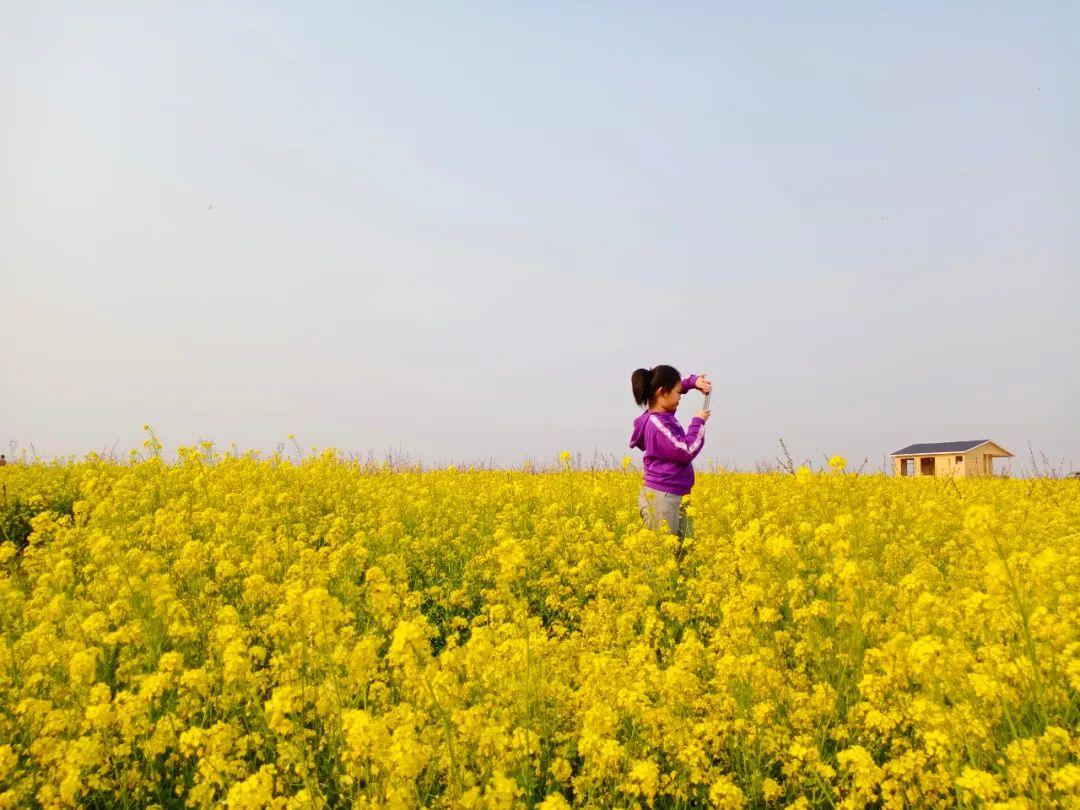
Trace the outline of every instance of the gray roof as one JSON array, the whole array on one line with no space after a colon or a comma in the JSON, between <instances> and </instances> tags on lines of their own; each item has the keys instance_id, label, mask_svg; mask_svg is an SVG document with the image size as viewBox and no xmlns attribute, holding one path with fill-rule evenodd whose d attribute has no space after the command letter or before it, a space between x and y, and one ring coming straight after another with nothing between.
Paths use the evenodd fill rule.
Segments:
<instances>
[{"instance_id":1,"label":"gray roof","mask_svg":"<svg viewBox=\"0 0 1080 810\"><path fill-rule=\"evenodd\" d=\"M989 438L979 440L970 440L936 443L925 443L913 444L896 451L891 455L914 455L944 453L962 453L989 442Z\"/></svg>"}]
</instances>

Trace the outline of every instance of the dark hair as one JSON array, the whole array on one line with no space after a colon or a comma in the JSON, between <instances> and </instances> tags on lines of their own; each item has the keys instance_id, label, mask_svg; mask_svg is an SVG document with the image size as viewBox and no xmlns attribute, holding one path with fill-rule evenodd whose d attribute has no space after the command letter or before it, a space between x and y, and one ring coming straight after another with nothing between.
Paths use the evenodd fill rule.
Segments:
<instances>
[{"instance_id":1,"label":"dark hair","mask_svg":"<svg viewBox=\"0 0 1080 810\"><path fill-rule=\"evenodd\" d=\"M673 390L681 378L678 370L669 365L659 365L651 369L639 368L632 373L631 381L634 398L636 403L643 407L647 406L659 389Z\"/></svg>"}]
</instances>

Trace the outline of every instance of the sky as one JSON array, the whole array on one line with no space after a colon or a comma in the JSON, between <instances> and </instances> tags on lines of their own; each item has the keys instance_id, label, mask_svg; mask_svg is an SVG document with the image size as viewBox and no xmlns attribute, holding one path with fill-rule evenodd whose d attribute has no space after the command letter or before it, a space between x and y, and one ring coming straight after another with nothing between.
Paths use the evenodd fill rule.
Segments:
<instances>
[{"instance_id":1,"label":"sky","mask_svg":"<svg viewBox=\"0 0 1080 810\"><path fill-rule=\"evenodd\" d=\"M409 456L426 464L548 462L561 451L622 458L636 413L629 381L632 370L664 363L715 382L705 447L696 465L749 469L780 456L782 438L797 461L842 453L853 467L881 468L886 454L912 442L989 438L1015 453L1014 470L1041 453L1066 470L1080 468L1080 10L1076 3L439 3L53 3L0 4L0 446L48 457L140 446L148 422L168 448L204 440L270 450L293 433L301 446ZM686 426L701 404L697 391L685 396L676 417Z\"/></svg>"}]
</instances>

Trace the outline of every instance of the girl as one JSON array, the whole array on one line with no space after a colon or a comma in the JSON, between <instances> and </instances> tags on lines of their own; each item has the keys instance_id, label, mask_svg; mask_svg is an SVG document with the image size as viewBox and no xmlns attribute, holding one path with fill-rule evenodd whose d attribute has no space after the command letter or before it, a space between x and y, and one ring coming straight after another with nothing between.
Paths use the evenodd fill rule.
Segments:
<instances>
[{"instance_id":1,"label":"girl","mask_svg":"<svg viewBox=\"0 0 1080 810\"><path fill-rule=\"evenodd\" d=\"M669 531L678 534L681 540L686 536L686 516L682 497L689 493L694 482L692 462L703 446L706 422L712 412L701 409L691 421L689 429L685 434L674 415L683 392L695 388L708 395L713 387L704 374L681 379L678 371L670 365L661 365L650 369L639 368L632 373L631 381L635 401L646 409L634 422L630 447L644 450L644 486L639 497L639 511L648 528L657 529L665 521Z\"/></svg>"}]
</instances>

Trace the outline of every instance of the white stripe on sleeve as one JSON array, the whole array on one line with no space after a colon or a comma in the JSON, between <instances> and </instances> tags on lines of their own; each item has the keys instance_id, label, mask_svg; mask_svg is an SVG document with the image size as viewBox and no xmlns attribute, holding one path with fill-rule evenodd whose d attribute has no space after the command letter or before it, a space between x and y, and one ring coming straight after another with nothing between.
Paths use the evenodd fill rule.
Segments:
<instances>
[{"instance_id":1,"label":"white stripe on sleeve","mask_svg":"<svg viewBox=\"0 0 1080 810\"><path fill-rule=\"evenodd\" d=\"M689 454L697 450L703 441L706 425L702 424L692 445L687 445L685 441L679 440L659 418L655 413L650 418L650 422L666 436L675 447Z\"/></svg>"}]
</instances>

